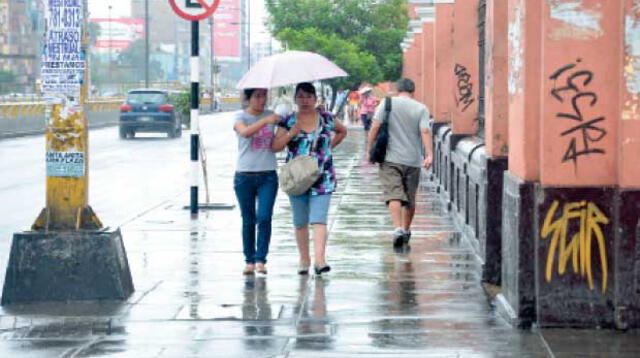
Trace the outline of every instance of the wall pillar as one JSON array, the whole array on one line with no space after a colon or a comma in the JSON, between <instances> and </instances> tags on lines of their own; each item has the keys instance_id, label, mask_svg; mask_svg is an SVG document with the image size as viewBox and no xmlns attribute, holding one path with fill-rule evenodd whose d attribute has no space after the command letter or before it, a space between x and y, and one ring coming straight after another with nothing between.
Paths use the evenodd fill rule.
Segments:
<instances>
[{"instance_id":1,"label":"wall pillar","mask_svg":"<svg viewBox=\"0 0 640 358\"><path fill-rule=\"evenodd\" d=\"M435 12L435 66L436 70L435 79L437 86L435 91L434 122L451 122L453 106L451 73L453 66L453 16L454 0L434 0Z\"/></svg>"},{"instance_id":2,"label":"wall pillar","mask_svg":"<svg viewBox=\"0 0 640 358\"><path fill-rule=\"evenodd\" d=\"M507 10L508 28L508 145L509 157L508 170L504 175L502 215L502 292L498 297L498 309L513 325L528 326L535 320L535 297L534 224L534 182L539 180L539 124L540 112L541 68L540 63L541 49L542 3L537 1L508 0Z\"/></svg>"},{"instance_id":3,"label":"wall pillar","mask_svg":"<svg viewBox=\"0 0 640 358\"><path fill-rule=\"evenodd\" d=\"M478 25L478 10L479 0L466 0L454 2L453 66L449 69L450 77L453 86L452 129L454 135L472 135L478 132L478 109L479 100L478 96L479 76L479 57L478 42L479 38Z\"/></svg>"}]
</instances>

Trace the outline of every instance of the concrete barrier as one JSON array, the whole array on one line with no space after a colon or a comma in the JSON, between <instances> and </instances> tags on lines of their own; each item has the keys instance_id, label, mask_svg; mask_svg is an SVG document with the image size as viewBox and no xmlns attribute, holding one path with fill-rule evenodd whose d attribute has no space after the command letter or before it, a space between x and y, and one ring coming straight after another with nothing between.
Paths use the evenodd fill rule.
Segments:
<instances>
[{"instance_id":1,"label":"concrete barrier","mask_svg":"<svg viewBox=\"0 0 640 358\"><path fill-rule=\"evenodd\" d=\"M45 122L45 114L46 106L42 101L37 103L8 103L0 104L0 138L5 138L44 133L46 127ZM90 101L88 104L88 113L89 127L93 128L117 124L120 105L122 104L123 99L111 99L107 100Z\"/></svg>"}]
</instances>

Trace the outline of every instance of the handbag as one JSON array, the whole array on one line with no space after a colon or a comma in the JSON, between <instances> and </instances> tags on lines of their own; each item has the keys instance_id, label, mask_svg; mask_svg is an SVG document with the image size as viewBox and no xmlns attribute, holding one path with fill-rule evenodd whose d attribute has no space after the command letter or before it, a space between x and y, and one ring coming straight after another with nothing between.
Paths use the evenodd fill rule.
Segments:
<instances>
[{"instance_id":1,"label":"handbag","mask_svg":"<svg viewBox=\"0 0 640 358\"><path fill-rule=\"evenodd\" d=\"M309 154L305 155L299 155L281 167L279 177L279 185L282 190L289 195L299 195L303 194L310 189L313 184L319 179L322 174L318 165L316 158L311 154L316 146L321 132L321 120L320 118L318 128L315 133L314 139L309 150Z\"/></svg>"},{"instance_id":2,"label":"handbag","mask_svg":"<svg viewBox=\"0 0 640 358\"><path fill-rule=\"evenodd\" d=\"M385 112L384 117L373 143L370 149L369 156L369 161L372 163L378 163L382 164L385 160L388 143L389 139L389 135L388 124L390 115L391 107L391 98L386 96L385 101Z\"/></svg>"}]
</instances>

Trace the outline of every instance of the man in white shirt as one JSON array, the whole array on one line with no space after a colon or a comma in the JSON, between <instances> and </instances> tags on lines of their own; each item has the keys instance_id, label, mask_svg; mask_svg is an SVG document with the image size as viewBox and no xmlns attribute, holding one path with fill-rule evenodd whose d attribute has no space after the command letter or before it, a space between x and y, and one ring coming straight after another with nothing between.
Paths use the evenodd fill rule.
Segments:
<instances>
[{"instance_id":1,"label":"man in white shirt","mask_svg":"<svg viewBox=\"0 0 640 358\"><path fill-rule=\"evenodd\" d=\"M432 165L432 141L428 125L429 111L425 105L413 99L415 85L412 80L403 78L396 83L398 95L391 98L391 108L388 125L389 139L384 163L380 164L379 175L383 188L385 201L388 206L394 227L393 238L393 247L399 247L408 243L411 236L410 228L415 212L415 201L421 173L421 167L428 168ZM381 101L374 114L372 126L369 133L367 154L377 135L385 113L385 101ZM426 151L423 159L422 150L423 146Z\"/></svg>"}]
</instances>

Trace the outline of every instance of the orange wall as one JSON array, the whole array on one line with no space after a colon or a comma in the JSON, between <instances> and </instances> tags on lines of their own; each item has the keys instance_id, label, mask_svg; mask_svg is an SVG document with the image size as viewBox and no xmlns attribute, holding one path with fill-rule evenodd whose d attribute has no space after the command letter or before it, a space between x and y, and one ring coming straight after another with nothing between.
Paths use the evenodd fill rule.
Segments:
<instances>
[{"instance_id":1,"label":"orange wall","mask_svg":"<svg viewBox=\"0 0 640 358\"><path fill-rule=\"evenodd\" d=\"M434 33L435 29L434 22L425 22L423 25L423 65L422 69L423 79L423 85L424 93L421 101L426 104L430 112L434 111L435 93L435 54Z\"/></svg>"},{"instance_id":2,"label":"orange wall","mask_svg":"<svg viewBox=\"0 0 640 358\"><path fill-rule=\"evenodd\" d=\"M453 107L451 74L453 66L453 59L452 55L453 43L453 3L439 3L434 5L436 10L435 35L435 54L436 58L435 62L436 72L435 80L437 85L435 92L435 109L433 110L435 122L450 122L452 114Z\"/></svg>"},{"instance_id":3,"label":"orange wall","mask_svg":"<svg viewBox=\"0 0 640 358\"><path fill-rule=\"evenodd\" d=\"M513 0L508 0L509 42L508 81L509 103L509 170L524 180L539 181L539 139L541 75L541 30L542 2L537 1Z\"/></svg>"},{"instance_id":4,"label":"orange wall","mask_svg":"<svg viewBox=\"0 0 640 358\"><path fill-rule=\"evenodd\" d=\"M479 38L478 25L478 12L479 0L466 0L454 2L453 66L448 71L453 88L452 134L467 134L472 135L477 133L478 125L477 119L479 106L478 88L479 84L479 51L478 42Z\"/></svg>"},{"instance_id":5,"label":"orange wall","mask_svg":"<svg viewBox=\"0 0 640 358\"><path fill-rule=\"evenodd\" d=\"M623 69L621 79L621 119L619 123L619 133L617 147L619 154L619 163L618 177L620 186L626 188L640 188L640 86L640 11L636 10L638 1L624 0L624 44Z\"/></svg>"},{"instance_id":6,"label":"orange wall","mask_svg":"<svg viewBox=\"0 0 640 358\"><path fill-rule=\"evenodd\" d=\"M508 41L507 1L487 1L487 12L485 44L486 43L485 58L486 69L485 74L485 141L488 154L492 157L506 157L508 153Z\"/></svg>"},{"instance_id":7,"label":"orange wall","mask_svg":"<svg viewBox=\"0 0 640 358\"><path fill-rule=\"evenodd\" d=\"M607 0L584 0L569 12L562 4L543 2L544 13L543 48L543 73L541 133L541 183L546 186L576 186L615 185L617 181L616 153L619 91L617 78L620 72L619 55L621 51L620 2Z\"/></svg>"},{"instance_id":8,"label":"orange wall","mask_svg":"<svg viewBox=\"0 0 640 358\"><path fill-rule=\"evenodd\" d=\"M414 82L416 89L414 95L416 99L421 100L424 95L423 72L423 62L424 64L423 55L423 34L421 33L414 34L413 46L415 50L414 59L414 64L415 68L413 77L411 78Z\"/></svg>"}]
</instances>

